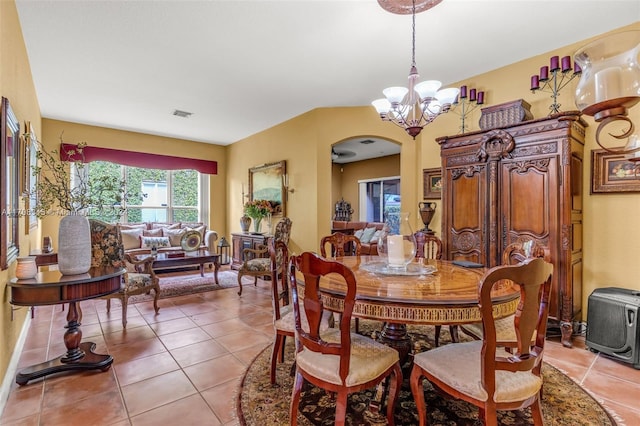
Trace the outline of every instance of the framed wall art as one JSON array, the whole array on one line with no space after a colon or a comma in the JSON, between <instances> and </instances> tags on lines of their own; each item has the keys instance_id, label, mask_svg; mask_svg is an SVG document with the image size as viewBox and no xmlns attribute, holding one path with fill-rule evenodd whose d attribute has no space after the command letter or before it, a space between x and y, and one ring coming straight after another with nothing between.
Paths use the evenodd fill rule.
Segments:
<instances>
[{"instance_id":1,"label":"framed wall art","mask_svg":"<svg viewBox=\"0 0 640 426\"><path fill-rule=\"evenodd\" d=\"M23 146L22 152L23 158L23 169L21 174L23 181L23 188L22 192L25 200L25 208L27 215L25 222L26 226L26 233L28 234L32 228L37 228L38 222L36 214L36 206L37 200L36 196L37 176L33 174L33 168L37 162L37 154L38 146L37 135L33 127L30 122L25 122L25 133L21 139Z\"/></svg>"},{"instance_id":2,"label":"framed wall art","mask_svg":"<svg viewBox=\"0 0 640 426\"><path fill-rule=\"evenodd\" d=\"M283 181L283 177L286 173L286 161L282 161L260 165L249 169L249 201L266 199L270 201L274 209L274 216L286 216L286 196Z\"/></svg>"},{"instance_id":3,"label":"framed wall art","mask_svg":"<svg viewBox=\"0 0 640 426\"><path fill-rule=\"evenodd\" d=\"M603 149L599 149L591 151L591 193L617 193L640 192L640 165L626 159L623 154L615 154ZM623 149L621 147L612 149Z\"/></svg>"},{"instance_id":4,"label":"framed wall art","mask_svg":"<svg viewBox=\"0 0 640 426\"><path fill-rule=\"evenodd\" d=\"M10 262L17 258L19 249L18 221L19 180L20 148L19 144L20 134L20 127L19 122L10 106L8 99L2 97L1 103L0 138L0 173L3 183L0 187L0 204L2 211L0 218L0 266L2 270L7 269Z\"/></svg>"},{"instance_id":5,"label":"framed wall art","mask_svg":"<svg viewBox=\"0 0 640 426\"><path fill-rule=\"evenodd\" d=\"M433 168L429 169L423 169L423 199L440 199L442 191L442 172L441 168Z\"/></svg>"}]
</instances>

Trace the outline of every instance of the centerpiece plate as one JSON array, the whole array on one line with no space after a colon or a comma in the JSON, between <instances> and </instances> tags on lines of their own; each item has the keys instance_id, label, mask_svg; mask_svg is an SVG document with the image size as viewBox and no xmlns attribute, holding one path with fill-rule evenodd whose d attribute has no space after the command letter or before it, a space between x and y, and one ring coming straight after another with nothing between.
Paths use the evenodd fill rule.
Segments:
<instances>
[{"instance_id":1,"label":"centerpiece plate","mask_svg":"<svg viewBox=\"0 0 640 426\"><path fill-rule=\"evenodd\" d=\"M387 263L381 262L372 262L370 263L366 263L360 267L364 270L375 274L388 275L417 276L422 275L430 275L437 272L437 267L430 265L423 265L415 263L410 263L405 269L389 267Z\"/></svg>"}]
</instances>

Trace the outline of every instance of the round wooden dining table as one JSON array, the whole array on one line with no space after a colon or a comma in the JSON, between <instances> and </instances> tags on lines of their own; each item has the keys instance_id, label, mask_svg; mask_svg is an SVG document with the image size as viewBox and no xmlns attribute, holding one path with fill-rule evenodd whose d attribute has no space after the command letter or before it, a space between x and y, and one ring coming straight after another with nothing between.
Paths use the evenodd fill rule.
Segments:
<instances>
[{"instance_id":1,"label":"round wooden dining table","mask_svg":"<svg viewBox=\"0 0 640 426\"><path fill-rule=\"evenodd\" d=\"M411 351L411 342L406 329L406 324L437 325L456 325L480 322L481 318L478 302L478 285L487 268L471 268L455 265L452 261L438 260L427 260L409 265L412 272L390 271L383 267L382 260L376 256L347 256L333 258L352 269L358 282L353 317L377 320L385 323L381 333L381 341L399 350L402 360ZM519 300L519 290L511 281L505 281L495 285L492 294L494 319L505 317L515 313ZM329 275L322 278L320 286L324 308L341 313L346 286L340 277Z\"/></svg>"}]
</instances>

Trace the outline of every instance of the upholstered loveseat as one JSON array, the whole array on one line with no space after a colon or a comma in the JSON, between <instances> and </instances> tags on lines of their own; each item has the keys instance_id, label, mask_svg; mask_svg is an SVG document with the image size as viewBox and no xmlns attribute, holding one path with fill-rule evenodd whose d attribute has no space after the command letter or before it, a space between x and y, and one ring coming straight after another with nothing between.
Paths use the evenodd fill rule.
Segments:
<instances>
[{"instance_id":1,"label":"upholstered loveseat","mask_svg":"<svg viewBox=\"0 0 640 426\"><path fill-rule=\"evenodd\" d=\"M133 255L149 253L153 244L157 247L159 251L163 251L181 249L181 241L183 234L190 230L197 230L201 235L201 247L204 247L213 252L216 250L216 242L218 235L216 231L210 230L201 222L194 223L178 222L171 223L153 222L146 222L142 223L135 223L119 224L123 242L125 253Z\"/></svg>"},{"instance_id":2,"label":"upholstered loveseat","mask_svg":"<svg viewBox=\"0 0 640 426\"><path fill-rule=\"evenodd\" d=\"M339 231L342 229L353 230L354 235L360 239L362 247L361 252L362 255L378 255L377 246L378 237L385 223L379 222L345 221L332 221L332 227L333 231Z\"/></svg>"}]
</instances>

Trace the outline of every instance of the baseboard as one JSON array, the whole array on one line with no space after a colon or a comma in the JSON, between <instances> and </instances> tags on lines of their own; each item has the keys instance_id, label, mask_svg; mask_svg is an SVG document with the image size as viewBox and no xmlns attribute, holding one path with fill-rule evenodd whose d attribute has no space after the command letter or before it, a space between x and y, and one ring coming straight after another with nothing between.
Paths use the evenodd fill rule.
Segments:
<instances>
[{"instance_id":1,"label":"baseboard","mask_svg":"<svg viewBox=\"0 0 640 426\"><path fill-rule=\"evenodd\" d=\"M12 384L16 377L18 363L25 344L31 321L31 316L29 312L26 316L12 355L0 388L0 417L2 416L10 393Z\"/></svg>"}]
</instances>

